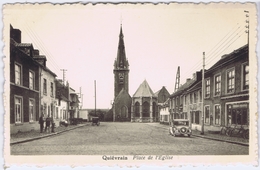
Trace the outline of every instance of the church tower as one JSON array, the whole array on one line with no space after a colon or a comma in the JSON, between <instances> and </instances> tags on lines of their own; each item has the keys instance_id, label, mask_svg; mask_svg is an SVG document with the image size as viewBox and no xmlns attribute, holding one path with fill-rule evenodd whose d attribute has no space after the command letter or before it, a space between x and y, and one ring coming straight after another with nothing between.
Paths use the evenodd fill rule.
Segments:
<instances>
[{"instance_id":1,"label":"church tower","mask_svg":"<svg viewBox=\"0 0 260 170\"><path fill-rule=\"evenodd\" d=\"M114 63L114 71L113 69L114 77L114 97L115 99L123 88L128 94L129 90L129 65L128 61L126 57L124 41L124 37L122 29L122 25L121 24L120 30L118 47L117 52L117 57Z\"/></svg>"}]
</instances>

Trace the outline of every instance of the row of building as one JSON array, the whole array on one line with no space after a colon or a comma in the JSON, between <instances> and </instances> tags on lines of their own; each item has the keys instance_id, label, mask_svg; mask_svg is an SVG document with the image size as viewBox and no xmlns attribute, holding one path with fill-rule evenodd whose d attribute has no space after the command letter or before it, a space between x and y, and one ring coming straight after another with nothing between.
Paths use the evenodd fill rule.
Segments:
<instances>
[{"instance_id":1,"label":"row of building","mask_svg":"<svg viewBox=\"0 0 260 170\"><path fill-rule=\"evenodd\" d=\"M18 29L14 29L10 24L10 133L16 133L20 131L27 131L39 129L38 119L42 114L45 118L48 116L52 117L57 126L61 120L65 120L70 121L70 118L78 117L78 111L80 102L78 93L70 87L68 82L66 83L63 81L58 79L55 73L46 66L47 59L45 55L41 55L38 49L34 49L33 44L29 43L22 43L21 38L21 31Z\"/></svg>"},{"instance_id":2,"label":"row of building","mask_svg":"<svg viewBox=\"0 0 260 170\"><path fill-rule=\"evenodd\" d=\"M229 54L225 55L210 68L204 71L204 82L202 82L202 70L193 74L193 78L188 80L173 93L169 97L160 107L160 122L170 124L173 119L189 119L192 129L201 130L202 126L207 130L219 130L222 126L237 125L249 125L249 58L248 45L245 45ZM204 89L202 89L202 83L204 83Z\"/></svg>"}]
</instances>

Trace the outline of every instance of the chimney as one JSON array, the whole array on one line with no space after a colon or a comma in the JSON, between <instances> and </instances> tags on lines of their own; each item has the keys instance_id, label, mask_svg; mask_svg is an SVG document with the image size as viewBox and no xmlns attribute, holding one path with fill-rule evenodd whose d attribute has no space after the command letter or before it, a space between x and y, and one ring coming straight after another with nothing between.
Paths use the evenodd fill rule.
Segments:
<instances>
[{"instance_id":1,"label":"chimney","mask_svg":"<svg viewBox=\"0 0 260 170\"><path fill-rule=\"evenodd\" d=\"M21 31L18 29L13 29L12 25L10 28L10 38L11 38L17 42L17 43L21 43Z\"/></svg>"},{"instance_id":2,"label":"chimney","mask_svg":"<svg viewBox=\"0 0 260 170\"><path fill-rule=\"evenodd\" d=\"M187 77L186 82L188 82L192 79L190 78L188 78Z\"/></svg>"}]
</instances>

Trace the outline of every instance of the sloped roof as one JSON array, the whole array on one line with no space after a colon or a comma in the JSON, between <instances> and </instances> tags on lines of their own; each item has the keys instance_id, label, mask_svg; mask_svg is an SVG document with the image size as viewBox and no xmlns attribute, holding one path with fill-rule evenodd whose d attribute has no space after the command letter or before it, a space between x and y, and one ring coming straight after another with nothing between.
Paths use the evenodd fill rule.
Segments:
<instances>
[{"instance_id":1,"label":"sloped roof","mask_svg":"<svg viewBox=\"0 0 260 170\"><path fill-rule=\"evenodd\" d=\"M191 79L191 80L187 82L181 86L180 86L178 90L171 95L170 94L171 97L176 96L184 92L182 91L188 88L189 86L190 88L190 85L194 83L196 80L195 79Z\"/></svg>"},{"instance_id":2,"label":"sloped roof","mask_svg":"<svg viewBox=\"0 0 260 170\"><path fill-rule=\"evenodd\" d=\"M115 101L117 101L124 100L126 96L130 98L131 98L131 97L124 88L122 89L121 90L115 99Z\"/></svg>"},{"instance_id":3,"label":"sloped roof","mask_svg":"<svg viewBox=\"0 0 260 170\"><path fill-rule=\"evenodd\" d=\"M156 97L150 87L147 81L145 79L143 82L139 87L133 96L134 97Z\"/></svg>"}]
</instances>

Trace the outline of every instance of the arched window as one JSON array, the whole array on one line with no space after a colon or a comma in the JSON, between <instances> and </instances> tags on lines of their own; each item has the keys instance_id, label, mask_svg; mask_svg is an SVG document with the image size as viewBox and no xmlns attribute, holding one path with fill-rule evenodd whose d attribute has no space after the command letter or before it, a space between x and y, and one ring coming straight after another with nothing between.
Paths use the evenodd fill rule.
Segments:
<instances>
[{"instance_id":1,"label":"arched window","mask_svg":"<svg viewBox=\"0 0 260 170\"><path fill-rule=\"evenodd\" d=\"M136 102L134 108L135 117L140 117L140 103L138 102Z\"/></svg>"},{"instance_id":2,"label":"arched window","mask_svg":"<svg viewBox=\"0 0 260 170\"><path fill-rule=\"evenodd\" d=\"M121 109L121 117L123 118L127 118L128 116L128 110L126 106L123 106Z\"/></svg>"},{"instance_id":3,"label":"arched window","mask_svg":"<svg viewBox=\"0 0 260 170\"><path fill-rule=\"evenodd\" d=\"M142 108L142 113L143 117L150 117L150 104L146 101L147 102L144 102L142 107L143 109Z\"/></svg>"}]
</instances>

